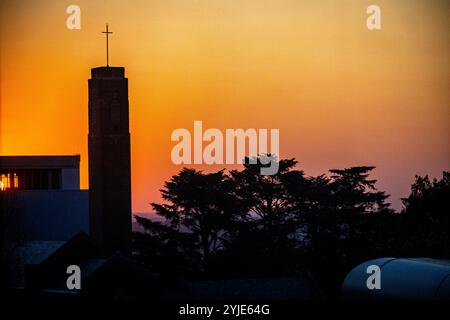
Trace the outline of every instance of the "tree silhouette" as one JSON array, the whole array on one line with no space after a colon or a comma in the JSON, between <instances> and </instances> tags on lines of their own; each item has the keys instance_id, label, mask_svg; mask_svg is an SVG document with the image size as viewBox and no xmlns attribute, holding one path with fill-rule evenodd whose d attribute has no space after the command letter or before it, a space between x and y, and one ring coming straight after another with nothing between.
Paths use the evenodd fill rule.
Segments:
<instances>
[{"instance_id":1,"label":"tree silhouette","mask_svg":"<svg viewBox=\"0 0 450 320\"><path fill-rule=\"evenodd\" d=\"M450 253L449 223L450 201L450 172L445 170L441 179L434 179L431 181L428 176L422 177L416 176L415 181L412 185L410 194L407 198L402 199L404 207L402 213L402 222L405 227L402 232L403 238L408 240L403 245L408 255L416 252L426 256L441 256Z\"/></svg>"},{"instance_id":2,"label":"tree silhouette","mask_svg":"<svg viewBox=\"0 0 450 320\"><path fill-rule=\"evenodd\" d=\"M289 174L294 174L293 170L297 162L293 159L283 160L279 161L279 169L277 173L273 175L261 175L261 168L265 166L258 157L253 164L249 158L245 158L244 165L244 169L240 171L233 169L230 173L235 189L234 194L241 202L246 204L251 214L259 218L263 228L270 228L282 224L291 218L293 201L289 196L284 181ZM294 171L298 174L302 174L300 171Z\"/></svg>"},{"instance_id":3,"label":"tree silhouette","mask_svg":"<svg viewBox=\"0 0 450 320\"><path fill-rule=\"evenodd\" d=\"M388 195L376 189L376 181L370 177L375 166L361 166L330 170L328 175L306 176L303 171L298 169L296 159L283 159L278 162L279 170L273 175L261 175L261 168L268 165L258 157L251 160L246 158L242 169L209 173L185 168L166 182L161 192L163 203L152 205L158 215L164 218L162 223L139 217L135 219L146 229L146 234L136 235L134 245L142 262L167 273L189 276L251 277L273 275L294 275L306 269L311 270L319 284L329 297L338 296L343 277L357 264L367 260L384 256L425 256L448 257L450 250L449 246L450 172L444 172L442 180L431 180L427 177L417 177L411 188L411 194L403 200L404 208L400 213L394 212L387 201Z\"/></svg>"},{"instance_id":4,"label":"tree silhouette","mask_svg":"<svg viewBox=\"0 0 450 320\"><path fill-rule=\"evenodd\" d=\"M388 197L383 191L377 191L375 185L377 180L369 179L370 172L376 167L370 166L359 166L345 169L335 169L329 170L332 174L330 183L335 207L335 211L341 223L341 227L347 230L347 237L351 239L358 236L356 233L359 231L358 226L364 218L360 215L365 214L376 213L388 209L389 204L385 202Z\"/></svg>"},{"instance_id":5,"label":"tree silhouette","mask_svg":"<svg viewBox=\"0 0 450 320\"><path fill-rule=\"evenodd\" d=\"M154 209L158 215L165 217L170 225L180 231L185 230L193 235L198 246L205 261L208 259L211 253L221 249L224 240L229 236L229 232L233 223L243 218L247 213L240 202L232 195L233 187L232 189L233 182L225 175L223 170L213 173L203 173L203 172L185 168L178 174L172 177L170 181L166 182L164 189L161 190L162 199L167 202L162 204L152 203Z\"/></svg>"}]
</instances>

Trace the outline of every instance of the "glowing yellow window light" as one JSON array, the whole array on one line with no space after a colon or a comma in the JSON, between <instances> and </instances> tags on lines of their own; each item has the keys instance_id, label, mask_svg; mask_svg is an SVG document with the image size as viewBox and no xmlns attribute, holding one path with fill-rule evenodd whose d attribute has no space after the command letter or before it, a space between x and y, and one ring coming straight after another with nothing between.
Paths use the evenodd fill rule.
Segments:
<instances>
[{"instance_id":1,"label":"glowing yellow window light","mask_svg":"<svg viewBox=\"0 0 450 320\"><path fill-rule=\"evenodd\" d=\"M6 190L9 186L9 179L7 174L1 174L0 184L0 188L2 191Z\"/></svg>"},{"instance_id":2,"label":"glowing yellow window light","mask_svg":"<svg viewBox=\"0 0 450 320\"><path fill-rule=\"evenodd\" d=\"M19 179L16 173L14 173L14 187L12 188L16 189L19 188Z\"/></svg>"},{"instance_id":3,"label":"glowing yellow window light","mask_svg":"<svg viewBox=\"0 0 450 320\"><path fill-rule=\"evenodd\" d=\"M0 191L4 191L10 189L17 189L19 186L19 177L14 173L9 173L5 174L1 174L0 177Z\"/></svg>"}]
</instances>

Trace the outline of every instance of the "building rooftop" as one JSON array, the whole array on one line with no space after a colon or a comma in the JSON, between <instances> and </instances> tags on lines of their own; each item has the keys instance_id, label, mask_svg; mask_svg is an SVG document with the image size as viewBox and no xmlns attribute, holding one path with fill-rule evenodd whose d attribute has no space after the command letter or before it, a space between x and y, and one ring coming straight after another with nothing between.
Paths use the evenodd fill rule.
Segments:
<instances>
[{"instance_id":1,"label":"building rooftop","mask_svg":"<svg viewBox=\"0 0 450 320\"><path fill-rule=\"evenodd\" d=\"M69 168L78 169L80 161L80 155L63 155L65 156L58 155L53 156L0 156L0 169L38 169Z\"/></svg>"},{"instance_id":2,"label":"building rooftop","mask_svg":"<svg viewBox=\"0 0 450 320\"><path fill-rule=\"evenodd\" d=\"M97 67L91 69L91 73L92 79L97 78L124 78L125 76L125 68L123 67Z\"/></svg>"}]
</instances>

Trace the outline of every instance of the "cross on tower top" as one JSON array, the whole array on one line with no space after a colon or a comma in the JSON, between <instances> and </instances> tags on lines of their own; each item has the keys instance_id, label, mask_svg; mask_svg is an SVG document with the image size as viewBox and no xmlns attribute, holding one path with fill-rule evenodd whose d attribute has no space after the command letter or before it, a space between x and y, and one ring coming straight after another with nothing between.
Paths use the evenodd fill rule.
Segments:
<instances>
[{"instance_id":1,"label":"cross on tower top","mask_svg":"<svg viewBox=\"0 0 450 320\"><path fill-rule=\"evenodd\" d=\"M106 55L107 67L109 67L109 34L111 34L114 32L110 32L108 28L108 23L106 23L106 31L101 32L106 35Z\"/></svg>"}]
</instances>

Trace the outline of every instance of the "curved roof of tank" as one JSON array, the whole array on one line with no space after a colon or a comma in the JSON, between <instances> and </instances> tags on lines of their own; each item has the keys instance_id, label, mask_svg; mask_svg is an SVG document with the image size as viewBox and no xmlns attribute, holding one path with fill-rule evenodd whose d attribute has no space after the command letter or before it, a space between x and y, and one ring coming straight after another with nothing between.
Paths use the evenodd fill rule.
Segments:
<instances>
[{"instance_id":1,"label":"curved roof of tank","mask_svg":"<svg viewBox=\"0 0 450 320\"><path fill-rule=\"evenodd\" d=\"M342 291L343 297L347 299L416 299L420 300L439 299L450 299L450 260L441 259L419 258L402 258L402 259L386 257L367 261L357 266L350 271L346 277L343 284ZM372 265L377 265L380 269L380 275L381 289L368 289L367 280L371 273L367 273L367 268Z\"/></svg>"}]
</instances>

